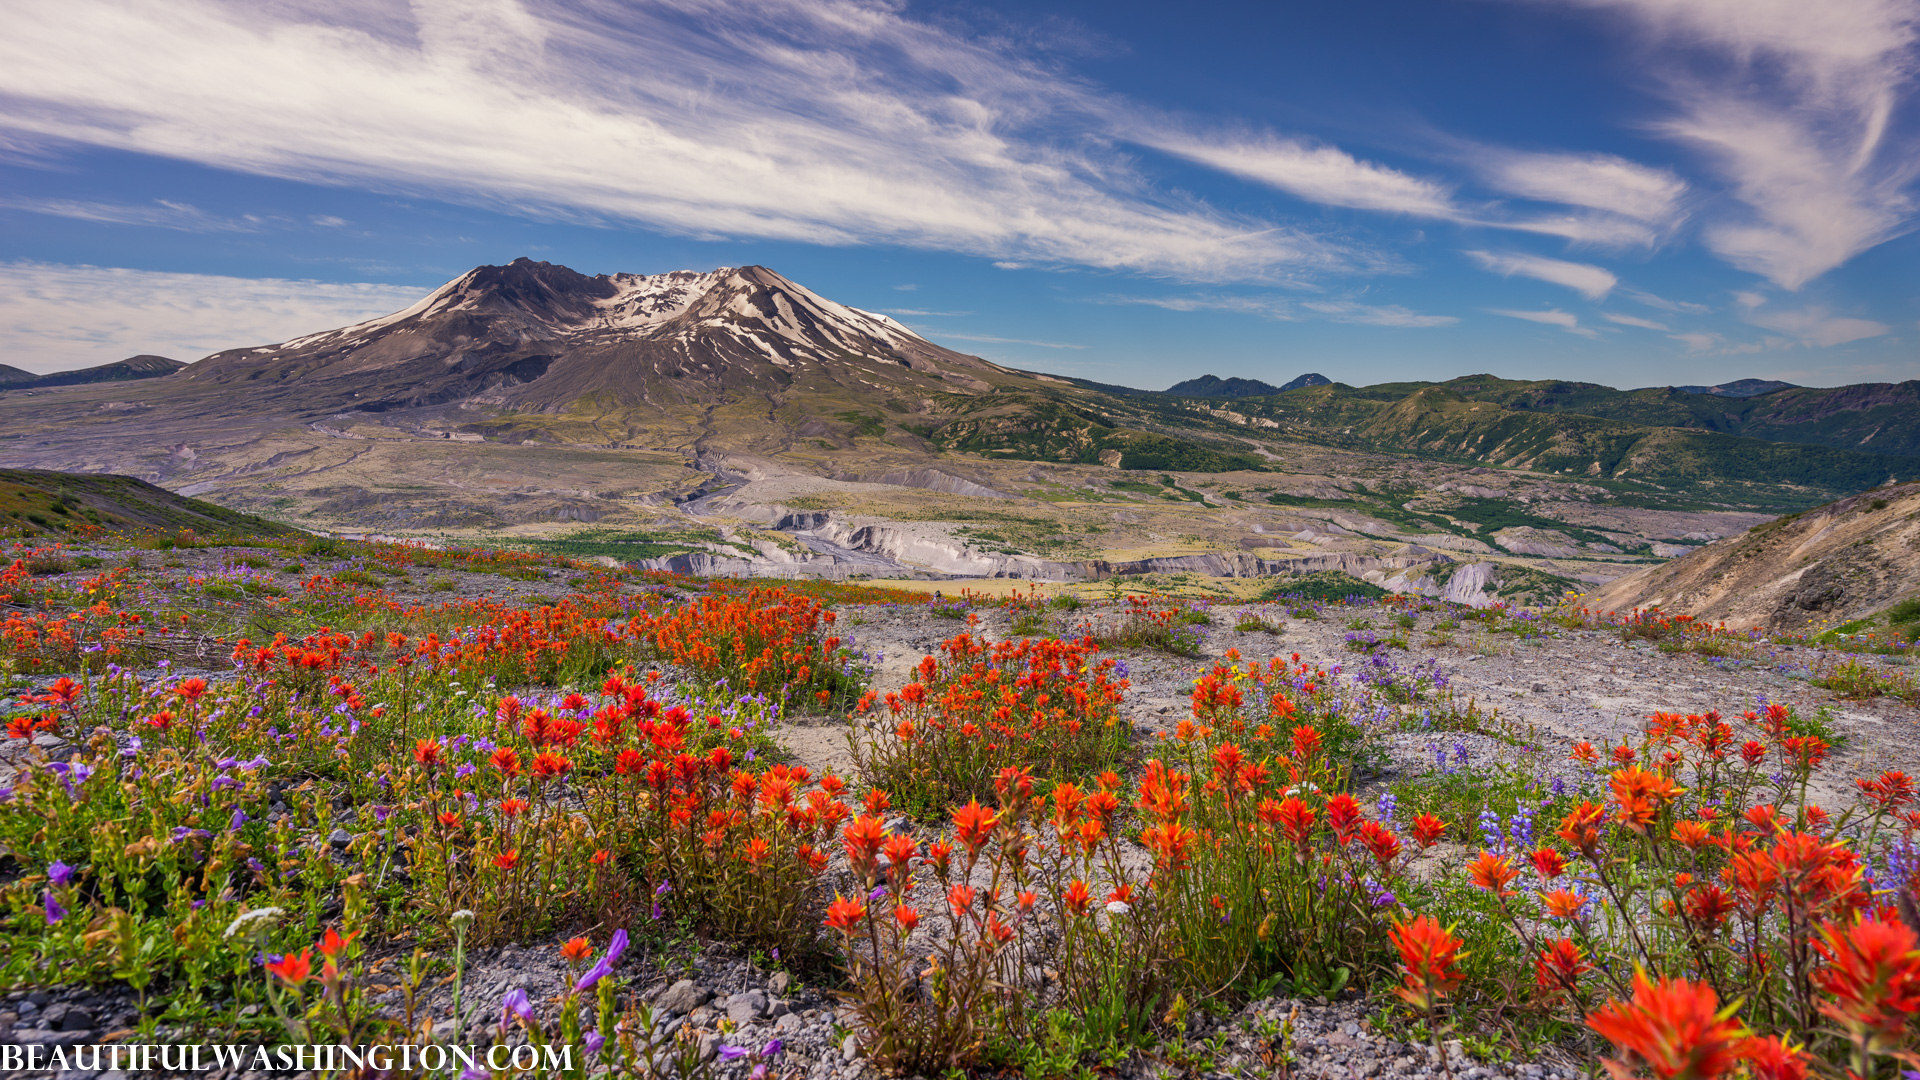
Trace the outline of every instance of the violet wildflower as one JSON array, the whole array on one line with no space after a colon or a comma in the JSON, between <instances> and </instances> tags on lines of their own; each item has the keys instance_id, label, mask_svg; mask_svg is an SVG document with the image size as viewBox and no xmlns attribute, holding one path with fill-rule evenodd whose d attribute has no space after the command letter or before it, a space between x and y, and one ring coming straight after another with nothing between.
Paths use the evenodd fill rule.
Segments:
<instances>
[{"instance_id":1,"label":"violet wildflower","mask_svg":"<svg viewBox=\"0 0 1920 1080\"><path fill-rule=\"evenodd\" d=\"M70 883L75 873L75 868L57 860L48 867L48 875L51 885L55 887L63 887Z\"/></svg>"},{"instance_id":2,"label":"violet wildflower","mask_svg":"<svg viewBox=\"0 0 1920 1080\"><path fill-rule=\"evenodd\" d=\"M516 987L509 991L503 998L502 1015L502 1025L506 1022L509 1013L516 1015L523 1021L532 1021L534 1014L527 994L524 989Z\"/></svg>"},{"instance_id":3,"label":"violet wildflower","mask_svg":"<svg viewBox=\"0 0 1920 1080\"><path fill-rule=\"evenodd\" d=\"M68 914L68 909L61 905L50 888L44 891L44 905L46 924L51 925L58 923Z\"/></svg>"}]
</instances>

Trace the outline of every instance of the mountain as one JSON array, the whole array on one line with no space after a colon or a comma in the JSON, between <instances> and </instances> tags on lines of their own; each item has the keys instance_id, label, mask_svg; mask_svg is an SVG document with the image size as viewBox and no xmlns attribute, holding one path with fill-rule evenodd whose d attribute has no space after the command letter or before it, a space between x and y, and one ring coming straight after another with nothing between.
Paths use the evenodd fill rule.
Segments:
<instances>
[{"instance_id":1,"label":"mountain","mask_svg":"<svg viewBox=\"0 0 1920 1080\"><path fill-rule=\"evenodd\" d=\"M1739 395L1712 392L1714 387L1661 387L1623 391L1597 384L1558 380L1519 381L1474 374L1438 384L1466 397L1525 411L1575 413L1640 424L1706 430L1767 440L1920 458L1920 381L1852 385L1830 388L1784 386L1748 393L1760 380L1726 384L1744 391ZM1405 393L1421 384L1390 384L1366 388L1364 392Z\"/></svg>"},{"instance_id":2,"label":"mountain","mask_svg":"<svg viewBox=\"0 0 1920 1080\"><path fill-rule=\"evenodd\" d=\"M0 365L0 390L14 390L108 382L116 382L159 377L171 374L187 366L183 362L155 355L141 354L121 361L89 368L39 375Z\"/></svg>"},{"instance_id":3,"label":"mountain","mask_svg":"<svg viewBox=\"0 0 1920 1080\"><path fill-rule=\"evenodd\" d=\"M1278 393L1281 389L1263 381L1236 377L1222 378L1208 374L1178 383L1163 392L1168 395L1175 396L1231 399L1250 396Z\"/></svg>"},{"instance_id":4,"label":"mountain","mask_svg":"<svg viewBox=\"0 0 1920 1080\"><path fill-rule=\"evenodd\" d=\"M1163 392L1167 396L1230 399L1269 395L1311 386L1330 385L1332 381L1317 373L1308 373L1297 377L1278 387L1259 380L1231 377L1224 379L1210 374L1178 383Z\"/></svg>"},{"instance_id":5,"label":"mountain","mask_svg":"<svg viewBox=\"0 0 1920 1080\"><path fill-rule=\"evenodd\" d=\"M1778 631L1807 631L1882 615L1920 593L1920 484L1910 483L1863 492L1753 527L1742 535L1708 544L1670 562L1622 577L1583 599L1584 606L1620 611L1649 607L1739 627L1762 627Z\"/></svg>"},{"instance_id":6,"label":"mountain","mask_svg":"<svg viewBox=\"0 0 1920 1080\"><path fill-rule=\"evenodd\" d=\"M113 475L68 473L40 470L0 469L0 530L15 534L83 537L106 529L118 532L172 532L192 530L204 537L232 535L256 536L298 534L296 529L196 499L186 498L136 478Z\"/></svg>"},{"instance_id":7,"label":"mountain","mask_svg":"<svg viewBox=\"0 0 1920 1080\"><path fill-rule=\"evenodd\" d=\"M1748 378L1713 386L1678 386L1670 388L1685 393L1700 394L1743 398L1756 396L1777 390L1797 388L1795 384L1774 380L1765 380Z\"/></svg>"}]
</instances>

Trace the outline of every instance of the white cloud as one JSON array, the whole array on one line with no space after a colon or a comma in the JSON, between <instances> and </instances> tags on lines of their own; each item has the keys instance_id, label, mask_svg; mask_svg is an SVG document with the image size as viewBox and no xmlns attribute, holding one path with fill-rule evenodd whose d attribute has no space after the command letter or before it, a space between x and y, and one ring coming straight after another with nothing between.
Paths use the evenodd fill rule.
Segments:
<instances>
[{"instance_id":1,"label":"white cloud","mask_svg":"<svg viewBox=\"0 0 1920 1080\"><path fill-rule=\"evenodd\" d=\"M1670 327L1661 323L1629 315L1617 313L1603 313L1603 317L1607 320L1617 324L1659 331L1669 331Z\"/></svg>"},{"instance_id":2,"label":"white cloud","mask_svg":"<svg viewBox=\"0 0 1920 1080\"><path fill-rule=\"evenodd\" d=\"M1689 332L1670 335L1673 340L1679 341L1687 345L1690 352L1707 352L1719 345L1722 340L1720 335L1707 332Z\"/></svg>"},{"instance_id":3,"label":"white cloud","mask_svg":"<svg viewBox=\"0 0 1920 1080\"><path fill-rule=\"evenodd\" d=\"M1897 97L1915 69L1914 45L1920 14L1909 0L1562 0L1623 11L1633 17L1660 49L1646 66L1676 110L1654 129L1702 149L1747 211L1712 221L1704 233L1708 247L1730 263L1791 290L1906 229L1913 206L1906 189L1920 165L1909 136L1889 128Z\"/></svg>"},{"instance_id":4,"label":"white cloud","mask_svg":"<svg viewBox=\"0 0 1920 1080\"><path fill-rule=\"evenodd\" d=\"M392 285L241 278L109 268L16 262L0 264L0 362L40 373L98 365L145 353L192 361L223 349L277 343L303 334L347 325L408 307L431 289Z\"/></svg>"},{"instance_id":5,"label":"white cloud","mask_svg":"<svg viewBox=\"0 0 1920 1080\"><path fill-rule=\"evenodd\" d=\"M1745 318L1754 325L1786 334L1804 344L1819 347L1829 347L1887 334L1892 330L1888 325L1867 319L1835 316L1825 307L1814 305L1799 310L1787 311L1782 310L1768 311L1753 309Z\"/></svg>"},{"instance_id":6,"label":"white cloud","mask_svg":"<svg viewBox=\"0 0 1920 1080\"><path fill-rule=\"evenodd\" d=\"M1484 171L1491 186L1508 193L1532 199L1600 210L1638 221L1664 225L1678 216L1680 200L1688 188L1684 181L1667 170L1642 165L1614 155L1598 154L1508 152L1493 154Z\"/></svg>"},{"instance_id":7,"label":"white cloud","mask_svg":"<svg viewBox=\"0 0 1920 1080\"><path fill-rule=\"evenodd\" d=\"M1214 310L1249 314L1277 321L1294 321L1317 317L1328 321L1348 324L1408 328L1427 328L1453 325L1460 321L1456 316L1423 314L1399 305L1372 305L1349 300L1323 300L1293 301L1282 297L1202 296L1147 297L1110 296L1097 301L1103 303L1152 306L1182 312Z\"/></svg>"},{"instance_id":8,"label":"white cloud","mask_svg":"<svg viewBox=\"0 0 1920 1080\"><path fill-rule=\"evenodd\" d=\"M1331 321L1343 323L1410 328L1430 328L1457 324L1460 320L1456 316L1422 314L1398 305L1370 305L1349 301L1303 301L1300 307L1319 313Z\"/></svg>"},{"instance_id":9,"label":"white cloud","mask_svg":"<svg viewBox=\"0 0 1920 1080\"><path fill-rule=\"evenodd\" d=\"M827 244L882 242L969 253L1021 265L1070 264L1144 271L1195 280L1269 280L1378 262L1353 248L1266 221L1234 218L1187 198L1152 192L1121 155L1087 136L1117 109L1097 91L1017 52L1001 38L969 38L907 17L898 6L854 0L661 0L622 7L541 0L418 0L406 9L295 0L269 5L199 0L129 6L109 0L25 0L10 7L0 45L0 128L299 180L417 193L564 217L627 220L694 236L743 236Z\"/></svg>"},{"instance_id":10,"label":"white cloud","mask_svg":"<svg viewBox=\"0 0 1920 1080\"><path fill-rule=\"evenodd\" d=\"M1570 333L1589 338L1598 338L1598 332L1592 328L1581 326L1576 315L1557 309L1535 311L1487 308L1489 313L1511 318L1560 327Z\"/></svg>"},{"instance_id":11,"label":"white cloud","mask_svg":"<svg viewBox=\"0 0 1920 1080\"><path fill-rule=\"evenodd\" d=\"M235 218L211 215L190 204L166 200L156 200L148 204L126 204L84 200L0 196L0 208L11 209L100 223L148 226L191 232L259 232L267 222L260 217L246 216ZM341 218L316 219L316 224L345 224Z\"/></svg>"},{"instance_id":12,"label":"white cloud","mask_svg":"<svg viewBox=\"0 0 1920 1080\"><path fill-rule=\"evenodd\" d=\"M1449 219L1460 216L1447 186L1357 158L1339 148L1271 136L1239 139L1186 136L1165 130L1136 136L1142 143L1184 158L1273 187L1318 204Z\"/></svg>"},{"instance_id":13,"label":"white cloud","mask_svg":"<svg viewBox=\"0 0 1920 1080\"><path fill-rule=\"evenodd\" d=\"M1050 342L1026 339L925 330L920 332L931 339L936 338L982 343L1027 345L1053 349L1079 350L1088 347L1081 344Z\"/></svg>"},{"instance_id":14,"label":"white cloud","mask_svg":"<svg viewBox=\"0 0 1920 1080\"><path fill-rule=\"evenodd\" d=\"M1630 288L1621 288L1622 294L1638 302L1657 309L1677 313L1704 314L1712 310L1709 306L1689 302L1672 300L1639 290Z\"/></svg>"},{"instance_id":15,"label":"white cloud","mask_svg":"<svg viewBox=\"0 0 1920 1080\"><path fill-rule=\"evenodd\" d=\"M1615 275L1601 267L1525 254L1470 250L1463 252L1486 270L1506 276L1520 275L1568 287L1593 300L1603 299L1619 282Z\"/></svg>"}]
</instances>

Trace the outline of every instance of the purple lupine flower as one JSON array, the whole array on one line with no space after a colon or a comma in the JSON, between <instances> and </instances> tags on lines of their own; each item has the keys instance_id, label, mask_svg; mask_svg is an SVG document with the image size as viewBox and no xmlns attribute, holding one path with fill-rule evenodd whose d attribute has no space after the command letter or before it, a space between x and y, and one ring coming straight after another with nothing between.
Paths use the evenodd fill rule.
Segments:
<instances>
[{"instance_id":1,"label":"purple lupine flower","mask_svg":"<svg viewBox=\"0 0 1920 1080\"><path fill-rule=\"evenodd\" d=\"M63 887L70 883L75 873L75 868L57 860L48 866L48 875L50 884L55 887Z\"/></svg>"},{"instance_id":2,"label":"purple lupine flower","mask_svg":"<svg viewBox=\"0 0 1920 1080\"><path fill-rule=\"evenodd\" d=\"M248 815L240 808L236 807L230 820L229 827L229 832L237 832L249 819Z\"/></svg>"},{"instance_id":3,"label":"purple lupine flower","mask_svg":"<svg viewBox=\"0 0 1920 1080\"><path fill-rule=\"evenodd\" d=\"M44 892L44 900L45 918L48 925L52 925L61 921L68 913L68 909L61 905L50 888Z\"/></svg>"}]
</instances>

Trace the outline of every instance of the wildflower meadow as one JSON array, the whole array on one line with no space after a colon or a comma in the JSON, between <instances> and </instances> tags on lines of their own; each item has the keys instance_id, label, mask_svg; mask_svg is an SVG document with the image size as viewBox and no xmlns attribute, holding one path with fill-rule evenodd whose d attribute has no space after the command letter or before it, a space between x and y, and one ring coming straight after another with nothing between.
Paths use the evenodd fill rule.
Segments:
<instances>
[{"instance_id":1,"label":"wildflower meadow","mask_svg":"<svg viewBox=\"0 0 1920 1080\"><path fill-rule=\"evenodd\" d=\"M1633 736L1605 743L1503 731L1484 703L1462 699L1439 666L1395 660L1413 626L1493 619L1520 635L1543 632L1537 612L1461 612L1428 600L1279 601L1275 613L1226 614L1156 593L1104 604L948 599L854 584L702 581L509 553L278 539L17 549L0 584L9 606L0 641L12 687L0 808L0 979L12 991L111 986L133 1002L125 1027L88 1038L290 1045L481 1041L571 1051L478 1075L813 1076L868 1068L899 1076L1294 1075L1295 1036L1284 1024L1264 1034L1265 1057L1231 1066L1192 1034L1252 1001L1361 1002L1372 1027L1418 1049L1404 1071L1453 1077L1488 1061L1551 1060L1612 1077L1895 1078L1920 1067L1913 1016L1920 1011L1920 787L1901 770L1832 777L1833 737L1786 704L1646 715ZM744 991L722 1008L695 994L703 949L721 949L831 1002L833 1042L806 1059L793 1039L746 1037L782 1017ZM1554 767L1468 782L1448 762L1412 783L1381 768L1381 743L1407 732L1505 738ZM1134 665L1153 655L1191 664L1180 716L1150 737L1129 720ZM942 640L893 679L859 633L883 611ZM1355 629L1337 654L1315 659L1284 645L1284 617L1384 619L1388 636ZM1547 621L1696 647L1715 632L1566 608ZM478 991L473 958L485 954L563 971L553 993ZM842 748L829 765L794 754L787 734L824 728ZM1204 630L1224 618L1272 651L1208 650Z\"/></svg>"}]
</instances>

